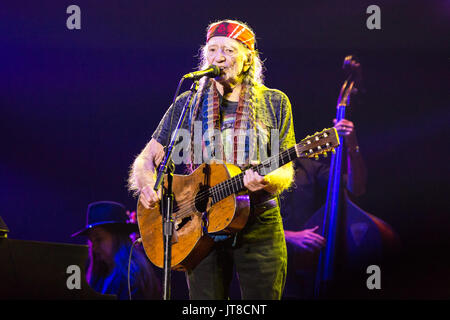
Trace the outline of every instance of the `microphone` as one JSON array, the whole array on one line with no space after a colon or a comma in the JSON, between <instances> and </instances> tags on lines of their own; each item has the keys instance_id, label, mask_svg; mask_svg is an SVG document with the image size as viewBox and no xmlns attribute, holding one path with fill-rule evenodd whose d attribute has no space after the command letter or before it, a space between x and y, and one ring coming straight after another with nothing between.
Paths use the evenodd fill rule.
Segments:
<instances>
[{"instance_id":1,"label":"microphone","mask_svg":"<svg viewBox=\"0 0 450 320\"><path fill-rule=\"evenodd\" d=\"M196 80L204 76L211 77L216 77L220 75L222 73L221 72L220 68L215 65L210 65L209 67L203 70L192 72L187 74L182 77L185 79L192 79Z\"/></svg>"}]
</instances>

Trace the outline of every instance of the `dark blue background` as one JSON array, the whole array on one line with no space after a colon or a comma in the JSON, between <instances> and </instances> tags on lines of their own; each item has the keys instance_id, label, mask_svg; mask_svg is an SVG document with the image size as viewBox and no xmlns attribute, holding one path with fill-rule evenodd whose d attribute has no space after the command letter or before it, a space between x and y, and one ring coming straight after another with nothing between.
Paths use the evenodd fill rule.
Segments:
<instances>
[{"instance_id":1,"label":"dark blue background","mask_svg":"<svg viewBox=\"0 0 450 320\"><path fill-rule=\"evenodd\" d=\"M401 237L405 250L399 268L403 277L396 286L400 297L450 297L450 283L448 254L449 244L448 176L449 72L449 27L450 5L448 1L353 1L248 1L239 3L144 1L18 1L0 5L0 133L1 141L0 174L0 214L11 230L10 237L18 239L80 243L69 236L84 225L87 205L92 201L111 200L122 202L133 211L137 202L126 189L127 172L134 158L143 148L171 101L180 76L196 68L198 47L203 44L207 24L219 19L230 18L245 21L254 29L266 68L266 85L284 91L292 102L297 140L311 133L332 125L337 97L343 77L341 69L343 58L350 53L357 54L361 60L367 93L349 111L349 118L355 122L361 148L369 170L368 192L358 202L362 208L391 224ZM367 30L365 9L373 3L381 7L381 30ZM71 3L81 7L81 30L68 30L66 9Z\"/></svg>"}]
</instances>

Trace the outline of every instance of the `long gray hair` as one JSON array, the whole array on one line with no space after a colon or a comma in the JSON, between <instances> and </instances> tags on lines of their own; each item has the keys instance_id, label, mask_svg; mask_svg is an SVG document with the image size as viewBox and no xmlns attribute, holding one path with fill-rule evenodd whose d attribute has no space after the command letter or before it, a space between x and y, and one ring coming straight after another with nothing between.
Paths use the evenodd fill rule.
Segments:
<instances>
[{"instance_id":1,"label":"long gray hair","mask_svg":"<svg viewBox=\"0 0 450 320\"><path fill-rule=\"evenodd\" d=\"M263 85L263 71L264 69L263 62L260 58L259 53L256 49L252 51L243 44L238 41L240 45L245 51L247 57L250 57L251 61L249 69L244 72L244 76L242 83L246 89L240 94L244 94L244 119L248 120L250 127L254 130L250 144L251 153L248 157L253 160L255 156L252 152L258 152L256 145L257 141L256 126L256 118L255 107L258 88ZM196 102L194 106L191 132L193 132L193 124L201 107L204 96L209 96L208 101L208 109L210 112L213 108L212 98L213 92L213 81L206 77L200 79ZM208 65L207 53L208 45L206 44L199 49L199 69L201 70L207 67ZM223 20L219 22L237 22L253 32L249 26L243 22L230 20ZM190 169L193 170L193 152L191 152L191 164ZM194 150L194 139L191 140L191 150ZM218 22L214 22L209 25L207 31L210 27L210 26ZM257 154L255 158L259 158ZM213 127L211 124L209 128Z\"/></svg>"}]
</instances>

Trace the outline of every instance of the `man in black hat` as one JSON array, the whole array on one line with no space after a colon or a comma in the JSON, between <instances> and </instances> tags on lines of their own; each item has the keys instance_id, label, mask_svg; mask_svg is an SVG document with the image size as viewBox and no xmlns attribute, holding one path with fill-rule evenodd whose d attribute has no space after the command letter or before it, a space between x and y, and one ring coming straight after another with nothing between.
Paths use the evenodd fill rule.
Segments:
<instances>
[{"instance_id":1,"label":"man in black hat","mask_svg":"<svg viewBox=\"0 0 450 320\"><path fill-rule=\"evenodd\" d=\"M94 290L103 294L115 294L120 300L131 299L160 299L161 295L158 281L149 262L141 250L133 250L129 276L130 280L131 298L128 286L128 275L129 257L132 244L130 234L138 231L137 224L129 222L125 207L120 203L109 201L102 201L89 204L87 211L87 220L85 228L73 234L72 237L79 236L88 236L89 258L86 276L89 284Z\"/></svg>"}]
</instances>

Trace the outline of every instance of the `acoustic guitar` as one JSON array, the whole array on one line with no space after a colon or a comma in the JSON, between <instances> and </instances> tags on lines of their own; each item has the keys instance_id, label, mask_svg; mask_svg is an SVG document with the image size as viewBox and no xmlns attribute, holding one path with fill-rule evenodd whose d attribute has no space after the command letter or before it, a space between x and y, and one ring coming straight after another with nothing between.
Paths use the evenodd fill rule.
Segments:
<instances>
[{"instance_id":1,"label":"acoustic guitar","mask_svg":"<svg viewBox=\"0 0 450 320\"><path fill-rule=\"evenodd\" d=\"M174 201L173 208L174 234L172 239L171 268L178 271L191 270L211 251L214 241L208 234L229 234L237 232L245 226L250 212L250 199L243 182L244 174L238 166L216 162L202 164L189 175L173 175L173 187ZM262 176L266 175L299 157L318 158L320 154L326 156L327 152L332 151L339 145L339 138L337 132L333 127L307 137L293 147L271 157L251 168ZM163 268L164 260L164 250L162 220L162 216L159 203L154 208L146 209L138 200L137 213L137 218L144 249L151 262L159 268Z\"/></svg>"}]
</instances>

